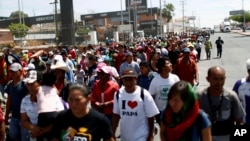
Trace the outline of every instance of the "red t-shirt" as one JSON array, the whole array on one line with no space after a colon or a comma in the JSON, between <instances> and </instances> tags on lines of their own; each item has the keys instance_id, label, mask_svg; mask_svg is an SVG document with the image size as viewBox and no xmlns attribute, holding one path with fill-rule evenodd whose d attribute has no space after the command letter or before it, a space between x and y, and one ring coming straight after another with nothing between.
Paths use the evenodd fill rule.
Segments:
<instances>
[{"instance_id":1,"label":"red t-shirt","mask_svg":"<svg viewBox=\"0 0 250 141\"><path fill-rule=\"evenodd\" d=\"M70 52L70 54L72 58L72 59L76 59L76 52L73 48Z\"/></svg>"},{"instance_id":2,"label":"red t-shirt","mask_svg":"<svg viewBox=\"0 0 250 141\"><path fill-rule=\"evenodd\" d=\"M197 72L198 72L198 68L197 64L193 59L189 59L189 63L184 63L186 62L182 59L184 58L179 58L181 59L178 59L174 67L174 71L177 76L178 74L179 79L182 80L189 82L192 84L194 84L195 77Z\"/></svg>"},{"instance_id":3,"label":"red t-shirt","mask_svg":"<svg viewBox=\"0 0 250 141\"><path fill-rule=\"evenodd\" d=\"M105 85L103 91L101 88L102 82L101 84L100 80L97 80L94 85L93 88L91 96L91 103L96 110L98 110L97 106L95 106L95 102L99 102L102 103L106 102L111 101L113 102L113 98L115 93L119 90L119 85L115 82L111 80L108 81ZM113 104L107 105L109 106L104 107L104 109L103 113L106 114L112 114L113 112ZM103 92L103 96L102 94Z\"/></svg>"},{"instance_id":4,"label":"red t-shirt","mask_svg":"<svg viewBox=\"0 0 250 141\"><path fill-rule=\"evenodd\" d=\"M55 87L56 87L60 95L62 89L64 88L64 81L60 82L62 83L55 83Z\"/></svg>"},{"instance_id":5,"label":"red t-shirt","mask_svg":"<svg viewBox=\"0 0 250 141\"><path fill-rule=\"evenodd\" d=\"M119 73L120 69L120 65L126 61L126 57L124 52L123 54L119 54L115 56L114 57L114 63L115 67Z\"/></svg>"}]
</instances>

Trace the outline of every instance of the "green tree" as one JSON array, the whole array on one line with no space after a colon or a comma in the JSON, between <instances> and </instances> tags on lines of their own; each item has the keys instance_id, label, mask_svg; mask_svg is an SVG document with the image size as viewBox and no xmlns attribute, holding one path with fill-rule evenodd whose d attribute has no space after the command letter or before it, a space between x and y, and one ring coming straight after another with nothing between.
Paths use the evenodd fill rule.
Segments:
<instances>
[{"instance_id":1,"label":"green tree","mask_svg":"<svg viewBox=\"0 0 250 141\"><path fill-rule=\"evenodd\" d=\"M19 13L22 18L24 17L24 18L28 17L28 14L23 13L25 12L19 11L15 11L11 13L9 17L9 19L19 19Z\"/></svg>"},{"instance_id":2,"label":"green tree","mask_svg":"<svg viewBox=\"0 0 250 141\"><path fill-rule=\"evenodd\" d=\"M229 17L231 20L236 21L242 23L243 21L243 15L241 14L239 15L233 15ZM245 20L246 22L250 22L250 12L245 12Z\"/></svg>"},{"instance_id":3,"label":"green tree","mask_svg":"<svg viewBox=\"0 0 250 141\"><path fill-rule=\"evenodd\" d=\"M23 24L19 23L13 23L7 27L9 28L9 29L16 38L21 38L26 36L28 32L29 28L29 27Z\"/></svg>"},{"instance_id":4,"label":"green tree","mask_svg":"<svg viewBox=\"0 0 250 141\"><path fill-rule=\"evenodd\" d=\"M171 3L167 3L169 4L164 4L164 6L162 10L162 17L166 19L168 28L167 27L167 32L169 32L169 23L172 19L174 15L174 12L175 8L173 4Z\"/></svg>"},{"instance_id":5,"label":"green tree","mask_svg":"<svg viewBox=\"0 0 250 141\"><path fill-rule=\"evenodd\" d=\"M78 29L77 27L76 34L79 36L83 36L89 32L91 30L87 27L79 27Z\"/></svg>"}]
</instances>

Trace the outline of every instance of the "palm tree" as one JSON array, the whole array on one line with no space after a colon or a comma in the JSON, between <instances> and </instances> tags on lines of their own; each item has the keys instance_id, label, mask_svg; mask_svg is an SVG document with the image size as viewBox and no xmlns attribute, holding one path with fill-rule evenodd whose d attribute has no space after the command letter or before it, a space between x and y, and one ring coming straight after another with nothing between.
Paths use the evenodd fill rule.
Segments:
<instances>
[{"instance_id":1,"label":"palm tree","mask_svg":"<svg viewBox=\"0 0 250 141\"><path fill-rule=\"evenodd\" d=\"M169 31L169 23L172 19L174 15L174 11L175 9L173 4L171 3L167 3L169 4L164 4L164 8L162 10L162 17L166 19L167 23L167 34Z\"/></svg>"}]
</instances>

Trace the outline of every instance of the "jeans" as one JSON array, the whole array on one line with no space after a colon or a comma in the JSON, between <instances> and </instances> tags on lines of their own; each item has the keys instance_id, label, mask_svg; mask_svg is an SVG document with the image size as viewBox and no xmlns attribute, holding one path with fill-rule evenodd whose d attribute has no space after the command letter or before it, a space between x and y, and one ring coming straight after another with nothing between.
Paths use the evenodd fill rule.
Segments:
<instances>
[{"instance_id":1,"label":"jeans","mask_svg":"<svg viewBox=\"0 0 250 141\"><path fill-rule=\"evenodd\" d=\"M197 57L198 62L200 60L201 52L201 48L196 48L197 54L198 52Z\"/></svg>"},{"instance_id":2,"label":"jeans","mask_svg":"<svg viewBox=\"0 0 250 141\"><path fill-rule=\"evenodd\" d=\"M222 53L222 47L217 47L217 57L220 57L221 59Z\"/></svg>"},{"instance_id":3,"label":"jeans","mask_svg":"<svg viewBox=\"0 0 250 141\"><path fill-rule=\"evenodd\" d=\"M30 139L29 132L22 127L21 124L21 119L15 118L12 117L10 121L9 130L9 134L10 138L14 141L29 141Z\"/></svg>"}]
</instances>

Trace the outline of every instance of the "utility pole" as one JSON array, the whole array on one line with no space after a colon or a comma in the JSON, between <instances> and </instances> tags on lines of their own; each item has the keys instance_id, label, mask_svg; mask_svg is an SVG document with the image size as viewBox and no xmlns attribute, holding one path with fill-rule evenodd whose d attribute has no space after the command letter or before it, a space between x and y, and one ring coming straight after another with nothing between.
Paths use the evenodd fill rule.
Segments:
<instances>
[{"instance_id":1,"label":"utility pole","mask_svg":"<svg viewBox=\"0 0 250 141\"><path fill-rule=\"evenodd\" d=\"M163 26L162 21L162 7L161 0L159 0L160 4L160 34L161 36L163 32L162 29L162 24Z\"/></svg>"},{"instance_id":2,"label":"utility pole","mask_svg":"<svg viewBox=\"0 0 250 141\"><path fill-rule=\"evenodd\" d=\"M150 0L150 4L151 10L150 9L151 19L151 30L153 30L153 20L152 7L152 0Z\"/></svg>"},{"instance_id":3,"label":"utility pole","mask_svg":"<svg viewBox=\"0 0 250 141\"><path fill-rule=\"evenodd\" d=\"M21 16L21 11L20 4L20 0L18 0L18 5L19 17L19 23L21 24L22 23Z\"/></svg>"},{"instance_id":4,"label":"utility pole","mask_svg":"<svg viewBox=\"0 0 250 141\"><path fill-rule=\"evenodd\" d=\"M123 26L123 17L122 4L122 0L120 0L121 6L121 23Z\"/></svg>"},{"instance_id":5,"label":"utility pole","mask_svg":"<svg viewBox=\"0 0 250 141\"><path fill-rule=\"evenodd\" d=\"M193 30L195 33L196 28L195 30L195 20L194 11L192 11L192 15L194 19L193 20L193 24L194 28Z\"/></svg>"},{"instance_id":6,"label":"utility pole","mask_svg":"<svg viewBox=\"0 0 250 141\"><path fill-rule=\"evenodd\" d=\"M57 13L57 6L58 0L55 0L55 18L54 16L55 20L56 32L56 43L58 39L58 26Z\"/></svg>"},{"instance_id":7,"label":"utility pole","mask_svg":"<svg viewBox=\"0 0 250 141\"><path fill-rule=\"evenodd\" d=\"M130 0L128 0L128 7L129 19L128 21L130 25L131 19L131 7Z\"/></svg>"},{"instance_id":8,"label":"utility pole","mask_svg":"<svg viewBox=\"0 0 250 141\"><path fill-rule=\"evenodd\" d=\"M137 33L137 6L134 2L134 37L136 37Z\"/></svg>"},{"instance_id":9,"label":"utility pole","mask_svg":"<svg viewBox=\"0 0 250 141\"><path fill-rule=\"evenodd\" d=\"M58 26L57 13L57 6L58 0L56 0L52 3L49 4L54 4L55 6L55 13L54 17L55 25L55 38L57 44L58 38L58 34L59 36L58 31Z\"/></svg>"},{"instance_id":10,"label":"utility pole","mask_svg":"<svg viewBox=\"0 0 250 141\"><path fill-rule=\"evenodd\" d=\"M242 12L243 16L243 26L242 30L243 28L243 32L247 32L245 30L246 26L245 28L245 15L244 4L244 0L242 0L242 8L243 14Z\"/></svg>"},{"instance_id":11,"label":"utility pole","mask_svg":"<svg viewBox=\"0 0 250 141\"><path fill-rule=\"evenodd\" d=\"M183 17L182 21L183 33L185 32L185 19L184 15L185 9L184 10L185 1L183 0L181 1L182 9L182 17L183 15L182 19Z\"/></svg>"},{"instance_id":12,"label":"utility pole","mask_svg":"<svg viewBox=\"0 0 250 141\"><path fill-rule=\"evenodd\" d=\"M35 18L35 9L31 10L33 11L33 15Z\"/></svg>"},{"instance_id":13,"label":"utility pole","mask_svg":"<svg viewBox=\"0 0 250 141\"><path fill-rule=\"evenodd\" d=\"M25 24L24 9L23 6L23 0L21 0L22 12L23 12L22 15L23 24Z\"/></svg>"}]
</instances>

